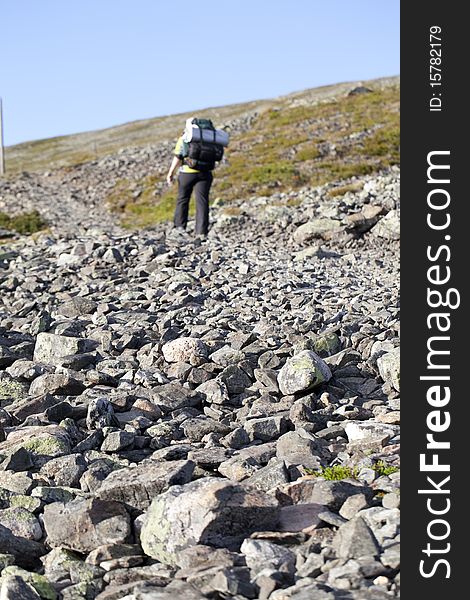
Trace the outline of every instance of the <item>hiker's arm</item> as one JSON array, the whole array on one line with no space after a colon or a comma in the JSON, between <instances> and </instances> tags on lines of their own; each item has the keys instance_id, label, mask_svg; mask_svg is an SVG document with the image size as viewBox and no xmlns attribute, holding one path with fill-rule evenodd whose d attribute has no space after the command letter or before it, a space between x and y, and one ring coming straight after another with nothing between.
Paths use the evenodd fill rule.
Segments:
<instances>
[{"instance_id":1,"label":"hiker's arm","mask_svg":"<svg viewBox=\"0 0 470 600\"><path fill-rule=\"evenodd\" d=\"M181 166L182 162L177 156L174 156L169 170L167 176L166 180L167 179L168 184L172 183L175 170L180 166Z\"/></svg>"}]
</instances>

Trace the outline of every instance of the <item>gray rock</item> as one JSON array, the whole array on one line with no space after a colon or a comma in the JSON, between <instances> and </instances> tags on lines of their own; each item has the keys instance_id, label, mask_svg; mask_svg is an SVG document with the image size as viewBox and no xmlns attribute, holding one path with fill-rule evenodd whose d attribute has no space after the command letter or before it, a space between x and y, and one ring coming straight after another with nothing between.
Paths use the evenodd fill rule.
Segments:
<instances>
[{"instance_id":1,"label":"gray rock","mask_svg":"<svg viewBox=\"0 0 470 600\"><path fill-rule=\"evenodd\" d=\"M279 514L276 500L260 492L248 489L219 478L207 477L182 486L174 486L165 493L154 499L147 512L141 535L141 543L146 554L166 564L175 564L175 553L189 546L199 543L236 550L244 538L253 531L274 528L277 523Z\"/></svg>"},{"instance_id":2,"label":"gray rock","mask_svg":"<svg viewBox=\"0 0 470 600\"><path fill-rule=\"evenodd\" d=\"M8 508L4 510L0 510L0 524L8 529L16 536L29 540L40 541L43 535L41 527L36 517L27 510L21 507L17 507L13 508Z\"/></svg>"},{"instance_id":3,"label":"gray rock","mask_svg":"<svg viewBox=\"0 0 470 600\"><path fill-rule=\"evenodd\" d=\"M121 544L129 541L131 537L131 528L129 515L123 506L117 502L91 498L93 499L80 499L64 504L57 502L46 506L44 510L44 525L49 545L53 547L62 547L86 553L106 543L112 543Z\"/></svg>"},{"instance_id":4,"label":"gray rock","mask_svg":"<svg viewBox=\"0 0 470 600\"><path fill-rule=\"evenodd\" d=\"M103 500L110 500L120 502L133 509L146 510L154 498L173 485L183 485L190 481L196 464L189 460L179 460L164 462L157 462L148 460L132 468L124 468L110 473L96 491L97 497Z\"/></svg>"},{"instance_id":5,"label":"gray rock","mask_svg":"<svg viewBox=\"0 0 470 600\"><path fill-rule=\"evenodd\" d=\"M400 240L400 220L398 212L395 210L390 210L386 216L379 220L379 222L372 228L371 232L374 236L385 239L390 240Z\"/></svg>"},{"instance_id":6,"label":"gray rock","mask_svg":"<svg viewBox=\"0 0 470 600\"><path fill-rule=\"evenodd\" d=\"M219 380L224 383L230 395L231 394L240 394L244 392L246 388L250 387L252 383L251 379L243 369L236 365L230 365L225 368L219 376Z\"/></svg>"},{"instance_id":7,"label":"gray rock","mask_svg":"<svg viewBox=\"0 0 470 600\"><path fill-rule=\"evenodd\" d=\"M182 408L199 406L202 398L195 392L185 387L178 383L169 383L157 387L152 390L152 402L159 407L165 414Z\"/></svg>"},{"instance_id":8,"label":"gray rock","mask_svg":"<svg viewBox=\"0 0 470 600\"><path fill-rule=\"evenodd\" d=\"M230 365L233 365L245 359L245 354L239 350L235 350L235 349L227 345L214 352L209 356L210 360L216 364L222 367L226 367Z\"/></svg>"},{"instance_id":9,"label":"gray rock","mask_svg":"<svg viewBox=\"0 0 470 600\"><path fill-rule=\"evenodd\" d=\"M244 484L258 489L262 491L266 492L281 485L289 482L288 470L286 469L284 461L276 459L272 459L268 464L268 465L254 472L254 474L244 480Z\"/></svg>"},{"instance_id":10,"label":"gray rock","mask_svg":"<svg viewBox=\"0 0 470 600\"><path fill-rule=\"evenodd\" d=\"M400 349L396 348L390 352L384 354L378 358L377 363L379 370L379 372L383 380L392 384L396 391L400 391Z\"/></svg>"},{"instance_id":11,"label":"gray rock","mask_svg":"<svg viewBox=\"0 0 470 600\"><path fill-rule=\"evenodd\" d=\"M277 444L276 454L279 459L284 460L287 465L296 465L318 470L321 466L323 462L322 457L325 451L324 444L321 440L316 440L313 435L302 429L286 433L279 438Z\"/></svg>"},{"instance_id":12,"label":"gray rock","mask_svg":"<svg viewBox=\"0 0 470 600\"><path fill-rule=\"evenodd\" d=\"M206 402L212 405L212 403L221 405L229 403L229 393L226 385L221 381L212 379L208 381L203 383L197 387L195 391L200 394L204 396Z\"/></svg>"},{"instance_id":13,"label":"gray rock","mask_svg":"<svg viewBox=\"0 0 470 600\"><path fill-rule=\"evenodd\" d=\"M283 394L288 395L312 389L323 383L328 381L331 377L331 372L327 364L316 354L313 351L305 350L295 356L289 359L279 373L278 378L279 388Z\"/></svg>"},{"instance_id":14,"label":"gray rock","mask_svg":"<svg viewBox=\"0 0 470 600\"><path fill-rule=\"evenodd\" d=\"M13 575L9 575L2 578L0 594L0 600L38 600L41 598L39 594L19 576Z\"/></svg>"},{"instance_id":15,"label":"gray rock","mask_svg":"<svg viewBox=\"0 0 470 600\"><path fill-rule=\"evenodd\" d=\"M117 421L112 404L107 398L94 398L89 402L86 421L87 429L92 430L103 429L103 428L116 425Z\"/></svg>"},{"instance_id":16,"label":"gray rock","mask_svg":"<svg viewBox=\"0 0 470 600\"><path fill-rule=\"evenodd\" d=\"M384 495L382 499L382 504L384 508L391 509L395 509L400 507L400 496L398 493L392 492Z\"/></svg>"},{"instance_id":17,"label":"gray rock","mask_svg":"<svg viewBox=\"0 0 470 600\"><path fill-rule=\"evenodd\" d=\"M85 352L92 347L90 340L69 336L59 335L51 333L42 332L37 334L33 358L34 362L43 363L47 365L56 365L60 366L64 357Z\"/></svg>"},{"instance_id":18,"label":"gray rock","mask_svg":"<svg viewBox=\"0 0 470 600\"><path fill-rule=\"evenodd\" d=\"M317 238L329 239L340 232L342 228L340 222L336 220L328 218L317 218L299 226L294 233L294 241L298 244L303 244Z\"/></svg>"},{"instance_id":19,"label":"gray rock","mask_svg":"<svg viewBox=\"0 0 470 600\"><path fill-rule=\"evenodd\" d=\"M199 442L207 435L211 433L218 433L225 436L231 429L230 427L205 416L201 416L187 419L182 423L182 428L187 438L193 442Z\"/></svg>"},{"instance_id":20,"label":"gray rock","mask_svg":"<svg viewBox=\"0 0 470 600\"><path fill-rule=\"evenodd\" d=\"M366 496L363 494L359 493L346 498L339 511L340 516L344 517L346 519L351 519L361 510L368 506L368 502Z\"/></svg>"},{"instance_id":21,"label":"gray rock","mask_svg":"<svg viewBox=\"0 0 470 600\"><path fill-rule=\"evenodd\" d=\"M48 393L58 395L79 395L84 391L85 387L82 382L81 382L67 374L56 373L55 373L41 375L32 381L29 391L30 396L39 396Z\"/></svg>"},{"instance_id":22,"label":"gray rock","mask_svg":"<svg viewBox=\"0 0 470 600\"><path fill-rule=\"evenodd\" d=\"M269 597L269 600L339 600L342 598L328 586L324 584L314 582L309 578L300 580L293 586L283 589L274 591Z\"/></svg>"},{"instance_id":23,"label":"gray rock","mask_svg":"<svg viewBox=\"0 0 470 600\"><path fill-rule=\"evenodd\" d=\"M373 492L370 488L344 480L340 481L334 481L326 480L320 477L313 478L302 478L282 488L282 493L287 495L294 504L301 504L316 503L335 511L339 509L350 496L357 494L367 495L365 497L371 497Z\"/></svg>"},{"instance_id":24,"label":"gray rock","mask_svg":"<svg viewBox=\"0 0 470 600\"><path fill-rule=\"evenodd\" d=\"M69 318L75 318L79 316L90 314L94 313L97 307L97 303L89 298L77 296L60 305L57 311L59 314Z\"/></svg>"},{"instance_id":25,"label":"gray rock","mask_svg":"<svg viewBox=\"0 0 470 600\"><path fill-rule=\"evenodd\" d=\"M26 568L34 568L38 566L38 559L46 553L44 546L36 541L28 540L13 534L11 530L0 524L0 547L4 553L10 554L14 556L17 565Z\"/></svg>"},{"instance_id":26,"label":"gray rock","mask_svg":"<svg viewBox=\"0 0 470 600\"><path fill-rule=\"evenodd\" d=\"M338 556L345 559L353 559L365 556L378 556L380 552L380 548L376 539L371 529L361 517L357 516L340 526L335 537L333 544Z\"/></svg>"},{"instance_id":27,"label":"gray rock","mask_svg":"<svg viewBox=\"0 0 470 600\"><path fill-rule=\"evenodd\" d=\"M202 340L189 337L182 337L166 343L162 348L162 352L165 359L168 363L173 363L186 362L193 366L197 366L206 362L208 353L207 347Z\"/></svg>"},{"instance_id":28,"label":"gray rock","mask_svg":"<svg viewBox=\"0 0 470 600\"><path fill-rule=\"evenodd\" d=\"M102 443L101 448L102 452L118 452L122 450L131 446L134 442L135 438L135 434L127 431L112 431L107 434Z\"/></svg>"},{"instance_id":29,"label":"gray rock","mask_svg":"<svg viewBox=\"0 0 470 600\"><path fill-rule=\"evenodd\" d=\"M270 441L279 438L287 429L287 424L284 417L266 417L268 418L255 419L251 419L247 421L244 427L251 441L258 439L262 441Z\"/></svg>"},{"instance_id":30,"label":"gray rock","mask_svg":"<svg viewBox=\"0 0 470 600\"><path fill-rule=\"evenodd\" d=\"M296 556L292 551L267 541L254 539L245 539L241 546L240 551L245 557L246 563L255 578L263 569L272 569L284 574L292 578L295 572Z\"/></svg>"},{"instance_id":31,"label":"gray rock","mask_svg":"<svg viewBox=\"0 0 470 600\"><path fill-rule=\"evenodd\" d=\"M80 478L87 468L87 464L84 458L79 453L56 458L49 461L42 467L41 474L52 480L56 485L61 486L74 487L78 486Z\"/></svg>"}]
</instances>

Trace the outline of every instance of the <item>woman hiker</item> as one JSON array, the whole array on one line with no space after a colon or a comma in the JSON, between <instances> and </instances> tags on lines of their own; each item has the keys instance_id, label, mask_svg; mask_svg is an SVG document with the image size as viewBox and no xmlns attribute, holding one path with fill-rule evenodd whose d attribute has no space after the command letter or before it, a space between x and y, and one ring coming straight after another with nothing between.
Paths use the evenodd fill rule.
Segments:
<instances>
[{"instance_id":1,"label":"woman hiker","mask_svg":"<svg viewBox=\"0 0 470 600\"><path fill-rule=\"evenodd\" d=\"M173 152L174 156L166 178L168 185L172 185L175 172L179 167L178 180L178 192L174 217L174 226L176 230L185 231L187 224L190 198L194 189L195 194L196 208L195 227L195 235L206 237L208 232L209 220L209 193L213 179L212 171L215 167L216 162L221 160L223 153L223 148L220 144L204 142L202 136L200 140L184 141L184 136L180 135ZM194 127L196 123L201 123L200 128L205 123L210 123L213 131L213 124L209 121L191 118L187 120L187 127Z\"/></svg>"}]
</instances>

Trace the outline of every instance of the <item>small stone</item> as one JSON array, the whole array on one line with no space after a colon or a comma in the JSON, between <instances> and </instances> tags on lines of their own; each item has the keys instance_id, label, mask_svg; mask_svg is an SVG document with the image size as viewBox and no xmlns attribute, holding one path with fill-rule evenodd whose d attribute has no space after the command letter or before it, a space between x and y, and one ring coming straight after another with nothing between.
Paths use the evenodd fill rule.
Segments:
<instances>
[{"instance_id":1,"label":"small stone","mask_svg":"<svg viewBox=\"0 0 470 600\"><path fill-rule=\"evenodd\" d=\"M29 540L39 541L43 535L41 527L36 517L26 509L19 507L14 508L9 508L4 510L0 510L0 524L7 528L16 536Z\"/></svg>"},{"instance_id":2,"label":"small stone","mask_svg":"<svg viewBox=\"0 0 470 600\"><path fill-rule=\"evenodd\" d=\"M244 392L246 388L250 387L252 383L251 379L243 369L236 365L230 365L222 371L218 377L218 379L224 383L230 395L231 394L240 394Z\"/></svg>"},{"instance_id":3,"label":"small stone","mask_svg":"<svg viewBox=\"0 0 470 600\"><path fill-rule=\"evenodd\" d=\"M134 442L135 434L130 432L120 430L122 431L115 431L108 433L104 439L100 449L104 452L118 452L125 449L130 447Z\"/></svg>"},{"instance_id":4,"label":"small stone","mask_svg":"<svg viewBox=\"0 0 470 600\"><path fill-rule=\"evenodd\" d=\"M153 395L152 398L153 403L156 405L166 414L179 409L198 406L201 402L201 398L198 393L185 387L178 383L169 383L157 387L152 390Z\"/></svg>"},{"instance_id":5,"label":"small stone","mask_svg":"<svg viewBox=\"0 0 470 600\"><path fill-rule=\"evenodd\" d=\"M314 578L318 576L322 572L322 568L325 563L325 558L320 554L311 553L307 557L306 561L297 569L297 576L303 578L309 577L310 578Z\"/></svg>"},{"instance_id":6,"label":"small stone","mask_svg":"<svg viewBox=\"0 0 470 600\"><path fill-rule=\"evenodd\" d=\"M398 493L392 492L384 495L382 499L382 504L384 508L391 509L395 509L400 507L400 496Z\"/></svg>"},{"instance_id":7,"label":"small stone","mask_svg":"<svg viewBox=\"0 0 470 600\"><path fill-rule=\"evenodd\" d=\"M400 219L397 210L390 210L383 218L379 220L377 224L372 228L371 233L375 236L386 239L391 240L400 240Z\"/></svg>"},{"instance_id":8,"label":"small stone","mask_svg":"<svg viewBox=\"0 0 470 600\"><path fill-rule=\"evenodd\" d=\"M187 419L182 423L182 428L187 438L193 442L200 442L207 434L214 433L218 433L222 435L226 435L230 431L230 427L205 416L201 416Z\"/></svg>"},{"instance_id":9,"label":"small stone","mask_svg":"<svg viewBox=\"0 0 470 600\"><path fill-rule=\"evenodd\" d=\"M268 465L258 470L251 476L244 480L244 484L266 492L281 485L289 482L289 476L284 461L276 459L272 459Z\"/></svg>"},{"instance_id":10,"label":"small stone","mask_svg":"<svg viewBox=\"0 0 470 600\"><path fill-rule=\"evenodd\" d=\"M298 244L304 244L316 238L328 239L342 231L341 224L339 221L328 218L317 218L299 226L294 233L294 241Z\"/></svg>"},{"instance_id":11,"label":"small stone","mask_svg":"<svg viewBox=\"0 0 470 600\"><path fill-rule=\"evenodd\" d=\"M39 557L46 553L44 546L36 541L30 540L14 535L10 529L0 524L0 547L2 552L13 555L15 559L15 564L27 568L37 568Z\"/></svg>"},{"instance_id":12,"label":"small stone","mask_svg":"<svg viewBox=\"0 0 470 600\"><path fill-rule=\"evenodd\" d=\"M85 387L83 383L67 374L61 373L46 373L33 380L29 389L29 394L32 396L40 396L48 393L56 395L79 395L84 391Z\"/></svg>"},{"instance_id":13,"label":"small stone","mask_svg":"<svg viewBox=\"0 0 470 600\"><path fill-rule=\"evenodd\" d=\"M250 539L245 539L241 546L240 551L245 557L247 565L254 577L265 569L270 569L278 571L292 578L295 571L296 555L288 549L264 540Z\"/></svg>"},{"instance_id":14,"label":"small stone","mask_svg":"<svg viewBox=\"0 0 470 600\"><path fill-rule=\"evenodd\" d=\"M287 429L287 423L283 417L266 417L268 418L252 419L247 421L244 427L251 441L257 439L263 441L270 441L279 438Z\"/></svg>"},{"instance_id":15,"label":"small stone","mask_svg":"<svg viewBox=\"0 0 470 600\"><path fill-rule=\"evenodd\" d=\"M87 429L91 430L102 429L105 427L116 425L117 423L112 404L107 398L95 398L90 401L88 408L86 421Z\"/></svg>"},{"instance_id":16,"label":"small stone","mask_svg":"<svg viewBox=\"0 0 470 600\"><path fill-rule=\"evenodd\" d=\"M40 600L40 595L20 577L16 575L3 575L1 581L0 600Z\"/></svg>"},{"instance_id":17,"label":"small stone","mask_svg":"<svg viewBox=\"0 0 470 600\"><path fill-rule=\"evenodd\" d=\"M58 486L74 487L78 486L80 478L87 468L87 464L84 458L78 454L73 454L53 459L47 462L40 472L45 476L49 478Z\"/></svg>"},{"instance_id":18,"label":"small stone","mask_svg":"<svg viewBox=\"0 0 470 600\"><path fill-rule=\"evenodd\" d=\"M339 558L349 559L353 559L365 556L376 556L380 554L380 549L376 539L371 529L361 517L356 516L351 520L345 523L339 528L334 540L333 545Z\"/></svg>"},{"instance_id":19,"label":"small stone","mask_svg":"<svg viewBox=\"0 0 470 600\"><path fill-rule=\"evenodd\" d=\"M205 398L205 402L212 404L212 403L220 405L227 404L229 403L229 394L226 384L220 381L212 379L208 381L203 383L197 387L195 391L200 394Z\"/></svg>"},{"instance_id":20,"label":"small stone","mask_svg":"<svg viewBox=\"0 0 470 600\"><path fill-rule=\"evenodd\" d=\"M225 367L236 364L241 361L245 359L245 354L239 350L237 350L227 345L214 352L209 356L210 360L221 367Z\"/></svg>"},{"instance_id":21,"label":"small stone","mask_svg":"<svg viewBox=\"0 0 470 600\"><path fill-rule=\"evenodd\" d=\"M296 431L287 432L278 439L277 445L276 454L279 459L284 460L287 465L299 465L308 468L317 470L321 467L322 463L321 455L324 450L323 442L317 440L310 434L301 428Z\"/></svg>"},{"instance_id":22,"label":"small stone","mask_svg":"<svg viewBox=\"0 0 470 600\"><path fill-rule=\"evenodd\" d=\"M173 363L186 362L193 366L198 366L205 363L207 359L207 348L203 341L199 339L188 337L182 337L166 343L162 348L162 352L166 362Z\"/></svg>"},{"instance_id":23,"label":"small stone","mask_svg":"<svg viewBox=\"0 0 470 600\"><path fill-rule=\"evenodd\" d=\"M376 360L380 375L385 382L390 382L397 391L400 391L400 349L396 348L390 352L385 353Z\"/></svg>"},{"instance_id":24,"label":"small stone","mask_svg":"<svg viewBox=\"0 0 470 600\"><path fill-rule=\"evenodd\" d=\"M368 506L368 502L366 497L364 494L358 493L347 498L344 502L339 511L340 516L346 519L351 519L361 510Z\"/></svg>"},{"instance_id":25,"label":"small stone","mask_svg":"<svg viewBox=\"0 0 470 600\"><path fill-rule=\"evenodd\" d=\"M34 355L33 359L35 363L43 363L47 365L53 365L60 366L64 357L81 353L87 351L92 344L90 340L75 337L53 334L52 333L40 332L37 336L34 351Z\"/></svg>"}]
</instances>

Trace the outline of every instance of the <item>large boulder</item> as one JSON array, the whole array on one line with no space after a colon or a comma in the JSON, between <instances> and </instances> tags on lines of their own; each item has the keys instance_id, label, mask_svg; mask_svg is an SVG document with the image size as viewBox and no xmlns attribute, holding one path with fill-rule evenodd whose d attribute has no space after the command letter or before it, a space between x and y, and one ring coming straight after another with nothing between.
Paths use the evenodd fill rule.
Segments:
<instances>
[{"instance_id":1,"label":"large boulder","mask_svg":"<svg viewBox=\"0 0 470 600\"><path fill-rule=\"evenodd\" d=\"M57 502L45 506L44 513L44 525L46 532L48 544L52 547L62 547L80 552L87 553L104 544L121 544L129 541L131 534L130 517L123 505L117 502L93 498L89 499L79 499L65 504Z\"/></svg>"},{"instance_id":2,"label":"large boulder","mask_svg":"<svg viewBox=\"0 0 470 600\"><path fill-rule=\"evenodd\" d=\"M279 508L276 500L262 492L219 478L207 477L182 486L174 486L153 500L146 514L141 534L141 544L146 554L166 564L175 564L176 553L185 548L197 544L203 544L237 550L243 540L256 530L270 530L276 527L279 517Z\"/></svg>"},{"instance_id":3,"label":"large boulder","mask_svg":"<svg viewBox=\"0 0 470 600\"><path fill-rule=\"evenodd\" d=\"M294 241L298 244L303 244L317 238L326 239L324 240L330 239L342 231L341 223L337 220L329 218L316 218L298 227L294 233Z\"/></svg>"},{"instance_id":4,"label":"large boulder","mask_svg":"<svg viewBox=\"0 0 470 600\"><path fill-rule=\"evenodd\" d=\"M104 500L112 500L121 502L134 509L143 510L147 509L153 499L159 494L165 492L171 485L182 485L190 481L195 465L194 461L186 460L177 460L166 462L146 461L133 468L125 468L114 471L109 474L98 489L95 495Z\"/></svg>"},{"instance_id":5,"label":"large boulder","mask_svg":"<svg viewBox=\"0 0 470 600\"><path fill-rule=\"evenodd\" d=\"M45 332L41 332L37 335L33 360L35 362L58 366L62 365L64 358L73 355L80 354L95 348L96 343L91 340L69 336L59 335Z\"/></svg>"},{"instance_id":6,"label":"large boulder","mask_svg":"<svg viewBox=\"0 0 470 600\"><path fill-rule=\"evenodd\" d=\"M288 359L280 371L278 377L278 383L280 391L285 395L289 395L312 389L325 382L329 381L332 375L330 369L323 359L314 352L310 350L304 350L296 355Z\"/></svg>"}]
</instances>

